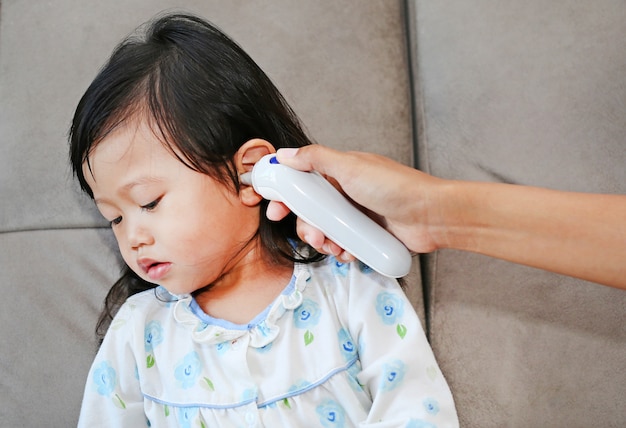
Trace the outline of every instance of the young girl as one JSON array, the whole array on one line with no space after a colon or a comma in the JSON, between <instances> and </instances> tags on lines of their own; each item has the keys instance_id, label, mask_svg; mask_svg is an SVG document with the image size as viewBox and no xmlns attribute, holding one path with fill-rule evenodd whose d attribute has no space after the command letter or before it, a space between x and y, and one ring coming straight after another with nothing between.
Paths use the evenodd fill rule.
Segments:
<instances>
[{"instance_id":1,"label":"young girl","mask_svg":"<svg viewBox=\"0 0 626 428\"><path fill-rule=\"evenodd\" d=\"M263 216L268 203L237 178L263 156L282 147L299 147L310 143L291 109L264 73L233 41L205 21L190 15L167 15L154 20L144 32L122 43L88 89L77 107L70 135L72 165L83 190L92 197L101 213L111 224L127 269L110 291L99 327L109 327L87 379L79 427L137 427L141 426L224 427L260 426L275 427L347 427L354 426L441 427L458 426L453 400L416 315L396 281L380 276L359 262L347 264L317 254L297 238L293 216L279 222L270 222Z\"/></svg>"}]
</instances>

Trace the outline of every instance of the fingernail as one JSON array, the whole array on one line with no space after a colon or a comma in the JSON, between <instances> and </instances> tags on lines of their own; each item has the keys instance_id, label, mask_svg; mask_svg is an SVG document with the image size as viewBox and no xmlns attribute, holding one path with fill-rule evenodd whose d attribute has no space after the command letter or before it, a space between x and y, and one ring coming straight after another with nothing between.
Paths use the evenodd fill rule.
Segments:
<instances>
[{"instance_id":1,"label":"fingernail","mask_svg":"<svg viewBox=\"0 0 626 428\"><path fill-rule=\"evenodd\" d=\"M307 244L312 245L310 241L311 237L310 234L304 234L304 236L302 236L302 240L307 243Z\"/></svg>"},{"instance_id":2,"label":"fingernail","mask_svg":"<svg viewBox=\"0 0 626 428\"><path fill-rule=\"evenodd\" d=\"M277 154L280 158L285 159L287 159L295 157L296 153L298 152L299 148L282 148L278 149Z\"/></svg>"},{"instance_id":3,"label":"fingernail","mask_svg":"<svg viewBox=\"0 0 626 428\"><path fill-rule=\"evenodd\" d=\"M349 262L353 260L353 256L345 251L339 255L339 259L344 262Z\"/></svg>"}]
</instances>

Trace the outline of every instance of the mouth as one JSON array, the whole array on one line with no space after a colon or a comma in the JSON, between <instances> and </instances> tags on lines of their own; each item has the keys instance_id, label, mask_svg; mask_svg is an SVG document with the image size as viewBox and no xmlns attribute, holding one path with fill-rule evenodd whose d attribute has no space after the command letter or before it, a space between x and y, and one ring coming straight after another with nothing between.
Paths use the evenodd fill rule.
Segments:
<instances>
[{"instance_id":1,"label":"mouth","mask_svg":"<svg viewBox=\"0 0 626 428\"><path fill-rule=\"evenodd\" d=\"M163 278L169 271L171 267L171 262L160 262L155 260L149 259L140 259L137 263L140 269L153 281L157 281Z\"/></svg>"}]
</instances>

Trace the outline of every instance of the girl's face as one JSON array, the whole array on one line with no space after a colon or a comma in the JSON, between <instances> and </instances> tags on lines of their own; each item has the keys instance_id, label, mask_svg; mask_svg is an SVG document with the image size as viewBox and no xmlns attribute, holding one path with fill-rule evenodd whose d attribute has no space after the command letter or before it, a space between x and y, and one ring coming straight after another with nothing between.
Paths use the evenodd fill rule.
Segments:
<instances>
[{"instance_id":1,"label":"girl's face","mask_svg":"<svg viewBox=\"0 0 626 428\"><path fill-rule=\"evenodd\" d=\"M83 164L86 180L91 188L99 211L110 222L124 260L133 271L146 281L162 285L174 294L191 293L217 281L240 277L243 272L255 268L257 245L251 240L259 226L259 208L207 175L192 170L175 157L155 136L146 123L129 121L109 135L95 147L89 158L90 167Z\"/></svg>"}]
</instances>

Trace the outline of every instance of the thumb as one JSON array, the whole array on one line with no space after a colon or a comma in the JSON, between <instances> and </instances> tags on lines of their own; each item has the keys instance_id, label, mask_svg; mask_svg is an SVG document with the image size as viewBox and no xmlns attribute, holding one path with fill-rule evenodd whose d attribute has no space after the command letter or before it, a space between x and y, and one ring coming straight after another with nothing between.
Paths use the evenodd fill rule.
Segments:
<instances>
[{"instance_id":1,"label":"thumb","mask_svg":"<svg viewBox=\"0 0 626 428\"><path fill-rule=\"evenodd\" d=\"M309 171L314 170L324 175L334 176L339 169L338 165L341 161L342 152L320 145L315 144L297 148L279 148L276 154L278 161L282 164L301 171Z\"/></svg>"}]
</instances>

